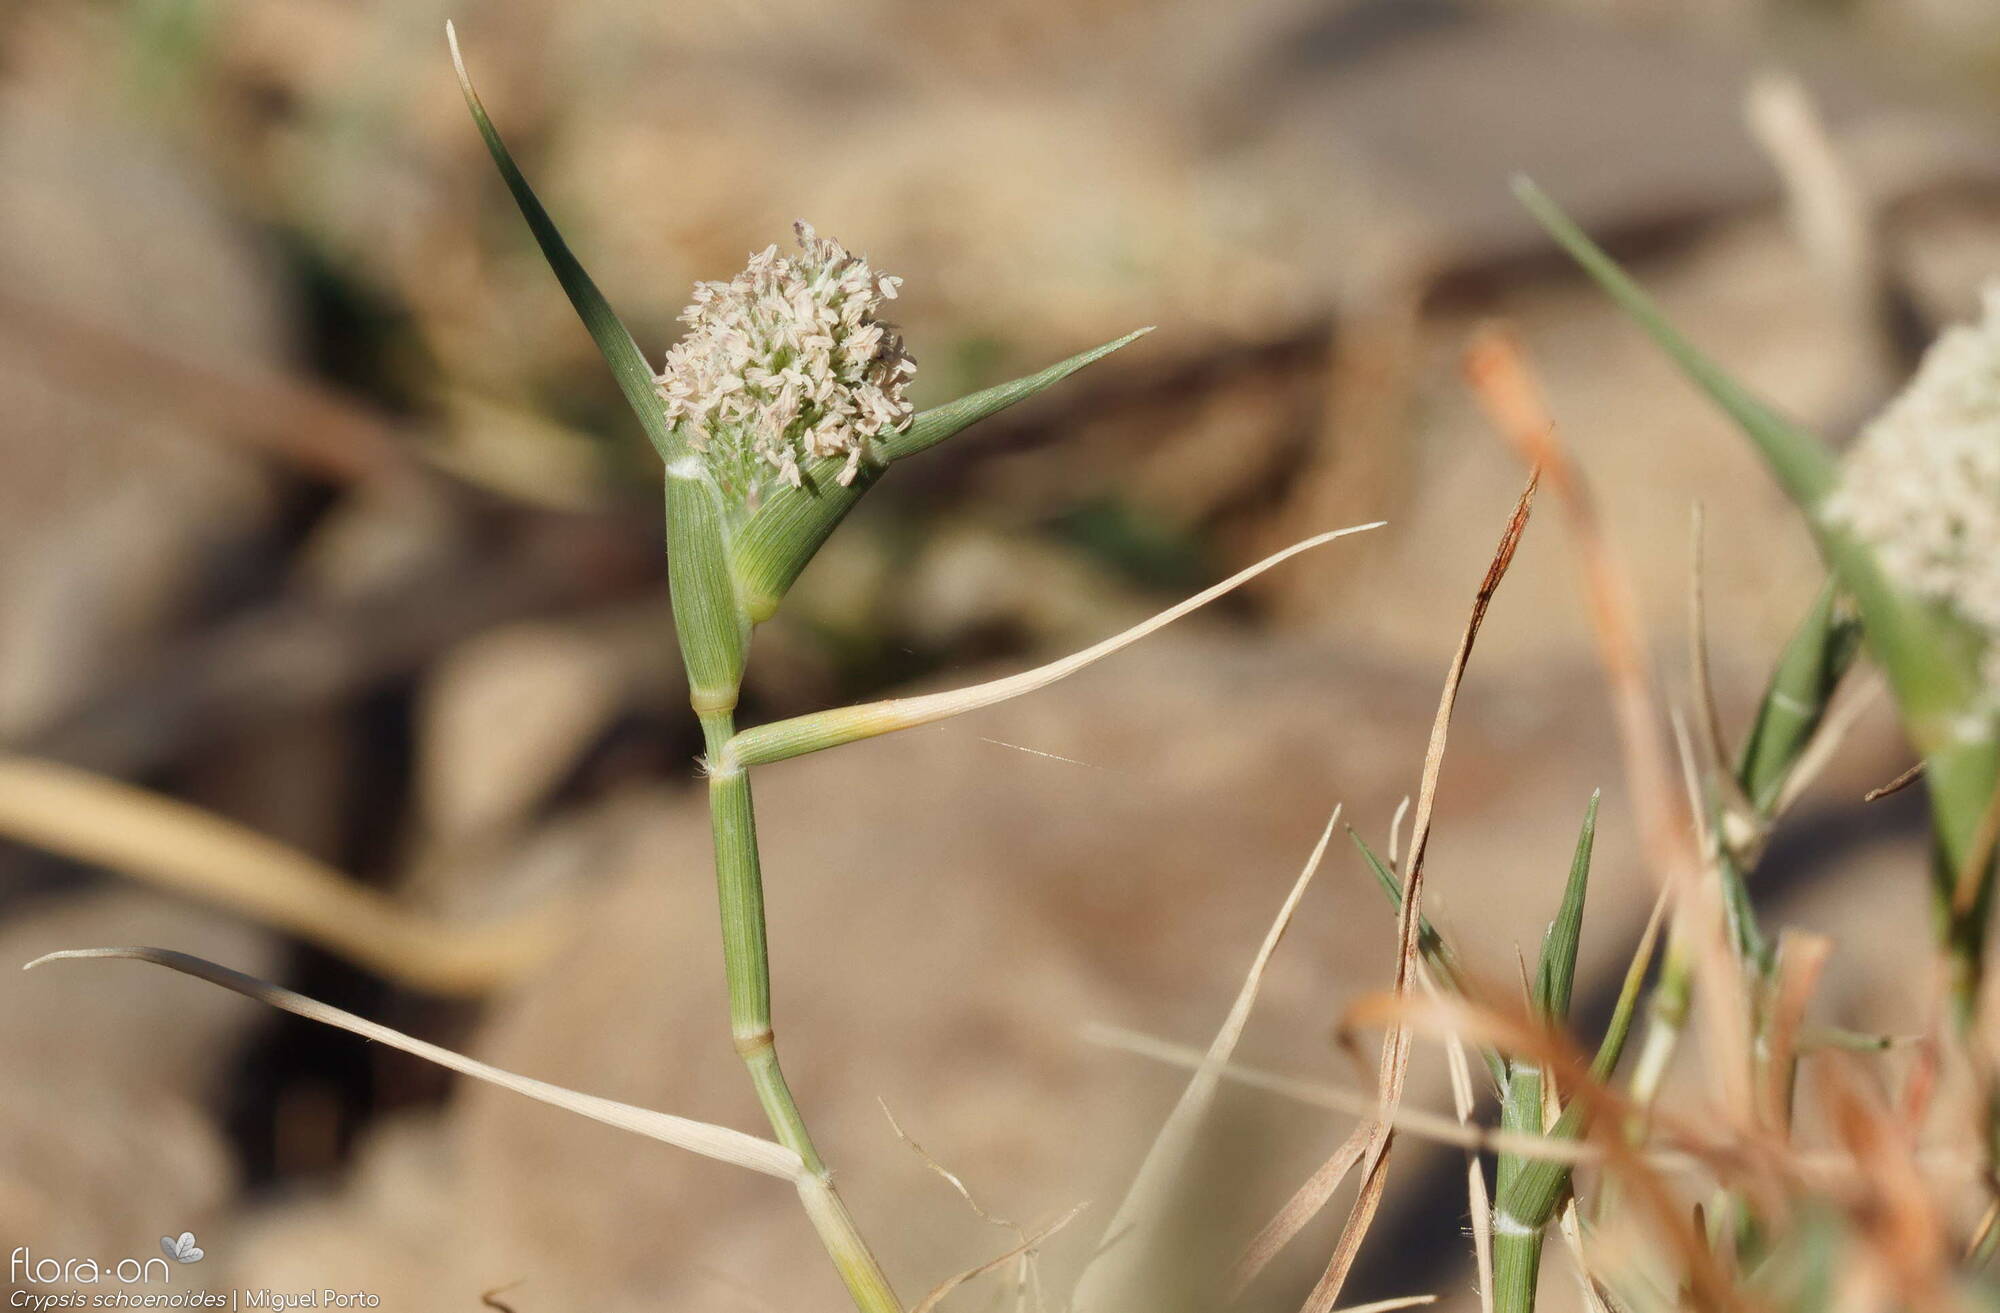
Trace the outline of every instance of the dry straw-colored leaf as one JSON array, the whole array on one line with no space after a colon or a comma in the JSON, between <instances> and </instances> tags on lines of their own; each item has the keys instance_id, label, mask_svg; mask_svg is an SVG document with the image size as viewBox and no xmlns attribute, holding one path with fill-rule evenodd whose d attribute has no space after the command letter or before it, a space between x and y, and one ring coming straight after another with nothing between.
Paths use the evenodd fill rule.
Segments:
<instances>
[{"instance_id":1,"label":"dry straw-colored leaf","mask_svg":"<svg viewBox=\"0 0 2000 1313\"><path fill-rule=\"evenodd\" d=\"M1745 95L1745 122L1778 173L1792 225L1820 283L1829 291L1844 321L1836 326L1856 335L1865 349L1865 376L1853 381L1857 399L1873 402L1894 383L1896 373L1892 318L1884 309L1893 303L1887 276L1887 254L1872 200L1838 146L1816 99L1795 74L1767 70L1753 79Z\"/></svg>"},{"instance_id":2,"label":"dry straw-colored leaf","mask_svg":"<svg viewBox=\"0 0 2000 1313\"><path fill-rule=\"evenodd\" d=\"M1829 765L1848 735L1866 713L1878 703L1887 690L1887 684L1878 672L1867 671L1857 680L1851 680L1856 686L1850 694L1843 689L1830 706L1819 727L1800 754L1773 806L1774 814L1782 815L1790 810ZM1864 801L1873 801L1907 786L1923 773L1922 761L1888 786L1865 797Z\"/></svg>"},{"instance_id":3,"label":"dry straw-colored leaf","mask_svg":"<svg viewBox=\"0 0 2000 1313\"><path fill-rule=\"evenodd\" d=\"M1398 1108L1395 1120L1397 1130L1435 1143L1485 1153L1503 1153L1573 1165L1601 1161L1601 1151L1587 1142L1538 1136L1484 1126L1404 1104ZM1225 1079L1311 1107L1369 1117L1380 1111L1376 1095L1371 1091L1342 1087L1231 1061L1220 1069ZM1191 1071L1203 1062L1203 1051L1117 1027L1095 1025L1084 1027L1084 1037L1089 1041Z\"/></svg>"},{"instance_id":4,"label":"dry straw-colored leaf","mask_svg":"<svg viewBox=\"0 0 2000 1313\"><path fill-rule=\"evenodd\" d=\"M1645 853L1660 882L1675 897L1674 940L1690 953L1712 1065L1719 1074L1726 1111L1747 1128L1752 1116L1751 1014L1746 983L1729 941L1719 881L1705 877L1705 864L1694 838L1693 817L1678 787L1639 627L1630 578L1616 559L1585 481L1558 438L1552 417L1519 345L1505 328L1494 324L1477 335L1465 354L1465 372L1492 425L1531 467L1543 471L1567 516L1580 562L1599 659L1608 679L1625 771Z\"/></svg>"},{"instance_id":5,"label":"dry straw-colored leaf","mask_svg":"<svg viewBox=\"0 0 2000 1313\"><path fill-rule=\"evenodd\" d=\"M1232 1271L1228 1285L1232 1299L1240 1294L1320 1211L1359 1162L1370 1141L1372 1122L1364 1120L1296 1191L1250 1242ZM1370 1097L1367 1112L1371 1117L1380 1109L1376 1101Z\"/></svg>"},{"instance_id":6,"label":"dry straw-colored leaf","mask_svg":"<svg viewBox=\"0 0 2000 1313\"><path fill-rule=\"evenodd\" d=\"M1072 1308L1079 1313L1098 1307L1116 1307L1144 1288L1155 1249L1153 1242L1166 1223L1177 1189L1195 1155L1196 1139L1254 1005L1264 973L1325 854L1340 817L1340 807L1336 806L1315 846L1281 906L1255 956L1231 1008L1201 1062L1155 1138L1128 1191L1106 1228L1098 1250L1080 1275L1072 1299Z\"/></svg>"},{"instance_id":7,"label":"dry straw-colored leaf","mask_svg":"<svg viewBox=\"0 0 2000 1313\"><path fill-rule=\"evenodd\" d=\"M1477 1150L1468 1150L1467 1155L1467 1184L1469 1216L1474 1240L1476 1286L1482 1313L1493 1313L1493 1234L1491 1208L1484 1170ZM1473 1126L1474 1097L1468 1062L1462 1040L1453 1035L1445 1042L1455 1113L1460 1125L1469 1130ZM1439 989L1429 969L1419 964L1419 978L1427 997L1438 997ZM1543 1082L1545 1096L1552 1098L1553 1082Z\"/></svg>"},{"instance_id":8,"label":"dry straw-colored leaf","mask_svg":"<svg viewBox=\"0 0 2000 1313\"><path fill-rule=\"evenodd\" d=\"M1924 762L1920 759L1890 781L1867 791L1862 798L1865 803L1873 803L1895 794L1915 783L1924 774Z\"/></svg>"},{"instance_id":9,"label":"dry straw-colored leaf","mask_svg":"<svg viewBox=\"0 0 2000 1313\"><path fill-rule=\"evenodd\" d=\"M1398 1310L1435 1304L1437 1298L1436 1294L1421 1294L1417 1295L1394 1297L1353 1306L1336 1311L1336 1313L1394 1313Z\"/></svg>"},{"instance_id":10,"label":"dry straw-colored leaf","mask_svg":"<svg viewBox=\"0 0 2000 1313\"><path fill-rule=\"evenodd\" d=\"M884 1101L877 1101L897 1138L917 1155L929 1170L946 1182L976 1216L986 1223L1014 1233L1017 1243L1013 1249L993 1260L962 1272L941 1284L932 1294L938 1299L963 1282L993 1269L1010 1260L1020 1260L1016 1287L1016 1313L1025 1309L1031 1292L1036 1310L1045 1307L1041 1280L1035 1251L1042 1240L1066 1225L1089 1205L1078 1204L1050 1227L1034 1234L1016 1222L992 1213L978 1202L961 1176L943 1164L904 1130Z\"/></svg>"},{"instance_id":11,"label":"dry straw-colored leaf","mask_svg":"<svg viewBox=\"0 0 2000 1313\"><path fill-rule=\"evenodd\" d=\"M625 1104L512 1073L327 1005L277 985L187 954L153 947L109 947L54 951L26 964L24 970L61 960L129 959L148 963L189 975L298 1016L375 1041L471 1077L622 1130L679 1147L698 1154L803 1185L809 1178L797 1153L782 1145L736 1130Z\"/></svg>"},{"instance_id":12,"label":"dry straw-colored leaf","mask_svg":"<svg viewBox=\"0 0 2000 1313\"><path fill-rule=\"evenodd\" d=\"M1761 1055L1760 1109L1767 1128L1782 1143L1788 1140L1791 1132L1793 1075L1805 1013L1833 947L1828 937L1788 928L1780 937L1775 964L1775 980Z\"/></svg>"},{"instance_id":13,"label":"dry straw-colored leaf","mask_svg":"<svg viewBox=\"0 0 2000 1313\"><path fill-rule=\"evenodd\" d=\"M0 755L0 835L111 870L171 891L201 899L264 925L291 934L405 985L434 994L467 995L485 992L548 960L567 932L567 917L547 908L487 925L450 926L417 915L296 849L197 807L82 769L34 758Z\"/></svg>"},{"instance_id":14,"label":"dry straw-colored leaf","mask_svg":"<svg viewBox=\"0 0 2000 1313\"><path fill-rule=\"evenodd\" d=\"M1023 1237L1015 1247L983 1263L955 1274L939 1284L913 1309L911 1313L931 1313L949 1294L967 1281L994 1270L1009 1262L1026 1256L1067 1225L1086 1208L1086 1204L1077 1204L1049 1225Z\"/></svg>"},{"instance_id":15,"label":"dry straw-colored leaf","mask_svg":"<svg viewBox=\"0 0 2000 1313\"><path fill-rule=\"evenodd\" d=\"M1593 1073L1588 1062L1568 1039L1525 1015L1505 1012L1460 996L1419 997L1385 992L1356 1001L1343 1016L1342 1026L1383 1025L1486 1044L1536 1064L1557 1079L1583 1114L1583 1128L1594 1135L1607 1168L1616 1172L1685 1267L1691 1297L1698 1308L1741 1309L1740 1292L1721 1275L1704 1241L1690 1226L1679 1195L1666 1183L1658 1164L1625 1137L1624 1129L1636 1123L1636 1108ZM1755 1139L1727 1126L1721 1133L1706 1132L1691 1121L1654 1108L1648 1112L1667 1140L1700 1159L1718 1179L1745 1180L1745 1173L1775 1164Z\"/></svg>"},{"instance_id":16,"label":"dry straw-colored leaf","mask_svg":"<svg viewBox=\"0 0 2000 1313\"><path fill-rule=\"evenodd\" d=\"M1211 603L1286 560L1349 535L1379 528L1386 522L1378 521L1318 534L1279 551L1117 635L1061 659L1018 674L961 689L912 697L894 698L819 712L744 729L731 738L714 767L721 770L766 764L858 740L933 723L1037 691L1086 668Z\"/></svg>"},{"instance_id":17,"label":"dry straw-colored leaf","mask_svg":"<svg viewBox=\"0 0 2000 1313\"><path fill-rule=\"evenodd\" d=\"M1752 813L1751 802L1743 792L1730 756L1715 693L1708 642L1705 573L1705 516L1698 502L1692 513L1689 594L1689 664L1699 743L1705 768L1704 775L1721 794L1723 805L1733 814L1747 817ZM1691 801L1692 812L1699 819L1705 809Z\"/></svg>"},{"instance_id":18,"label":"dry straw-colored leaf","mask_svg":"<svg viewBox=\"0 0 2000 1313\"><path fill-rule=\"evenodd\" d=\"M1412 833L1408 870L1399 915L1399 942L1393 994L1407 999L1418 968L1424 865L1442 762L1458 691L1487 610L1512 561L1528 520L1541 473L1532 470L1474 598L1470 616L1448 671L1427 748ZM1405 1082L1412 1038L1409 1028L1399 1022L1391 1025L1383 1044L1378 1091L1380 1110L1369 1126L1361 1187L1328 1267L1303 1306L1305 1313L1330 1313L1382 1200L1396 1117Z\"/></svg>"},{"instance_id":19,"label":"dry straw-colored leaf","mask_svg":"<svg viewBox=\"0 0 2000 1313\"><path fill-rule=\"evenodd\" d=\"M1900 1307L1939 1311L1962 1308L1965 1301L1952 1262L1954 1247L1935 1192L1928 1187L1907 1125L1854 1064L1842 1055L1829 1055L1816 1064L1818 1086L1835 1135L1862 1174L1845 1199L1850 1222L1860 1242L1852 1246L1856 1259L1869 1259L1893 1286L1893 1303Z\"/></svg>"},{"instance_id":20,"label":"dry straw-colored leaf","mask_svg":"<svg viewBox=\"0 0 2000 1313\"><path fill-rule=\"evenodd\" d=\"M1560 1213L1559 1230L1571 1259L1586 1313L1613 1313L1610 1301L1602 1285L1592 1271L1575 1199L1571 1197L1565 1201Z\"/></svg>"}]
</instances>

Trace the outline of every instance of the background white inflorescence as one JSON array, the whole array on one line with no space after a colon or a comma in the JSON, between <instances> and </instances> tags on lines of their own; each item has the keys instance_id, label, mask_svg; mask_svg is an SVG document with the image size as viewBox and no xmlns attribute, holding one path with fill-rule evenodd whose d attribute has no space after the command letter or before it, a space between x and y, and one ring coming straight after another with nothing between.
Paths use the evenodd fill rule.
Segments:
<instances>
[{"instance_id":1,"label":"background white inflorescence","mask_svg":"<svg viewBox=\"0 0 2000 1313\"><path fill-rule=\"evenodd\" d=\"M1912 593L1943 603L1989 637L1985 673L1989 690L2000 690L2000 283L1988 286L1980 322L1948 328L1927 352L1912 382L1863 432L1844 462L1838 485L1822 507L1825 519L1872 545L1889 580Z\"/></svg>"},{"instance_id":2,"label":"background white inflorescence","mask_svg":"<svg viewBox=\"0 0 2000 1313\"><path fill-rule=\"evenodd\" d=\"M874 436L904 425L912 411L904 392L915 367L894 327L875 316L883 301L894 298L900 279L874 272L866 261L801 222L794 225L802 253L782 256L774 245L751 257L745 270L729 282L700 282L681 317L691 330L669 351L657 384L671 422L681 425L726 489L752 503L769 473L795 486L802 482L801 462L810 457L845 457L838 482L852 482Z\"/></svg>"}]
</instances>

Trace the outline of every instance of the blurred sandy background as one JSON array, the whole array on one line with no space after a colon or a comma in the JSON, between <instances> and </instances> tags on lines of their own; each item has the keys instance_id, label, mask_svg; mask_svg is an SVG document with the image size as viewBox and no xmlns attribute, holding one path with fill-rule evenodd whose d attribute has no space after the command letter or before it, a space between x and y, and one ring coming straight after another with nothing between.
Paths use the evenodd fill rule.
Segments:
<instances>
[{"instance_id":1,"label":"blurred sandy background","mask_svg":"<svg viewBox=\"0 0 2000 1313\"><path fill-rule=\"evenodd\" d=\"M2000 16L1983 0L1377 0L575 3L14 0L0 16L0 731L8 751L138 783L278 838L443 930L418 957L515 914L561 921L559 950L451 998L184 893L0 841L0 964L83 943L154 943L204 954L537 1077L754 1130L758 1112L727 1042L705 828L666 606L654 462L493 176L452 82L440 27L455 17L487 102L575 246L657 360L693 279L723 277L802 216L907 280L901 310L925 402L1022 372L1148 322L1161 331L1059 389L894 472L811 569L752 661L750 714L785 714L905 686L964 682L1090 641L1302 533L1378 517L1391 527L1282 569L1241 599L1038 697L934 729L771 768L760 777L780 1033L795 1086L853 1205L907 1298L1008 1246L894 1137L877 1100L998 1213L1031 1224L1095 1201L1044 1256L1050 1289L1065 1290L1180 1085L1176 1073L1083 1042L1090 1020L1204 1044L1332 804L1377 841L1415 778L1441 672L1521 472L1476 418L1455 371L1469 329L1496 314L1521 327L1634 574L1669 692L1684 697L1690 507L1706 507L1713 654L1732 731L1819 576L1804 537L1748 453L1538 238L1505 189L1525 168L1628 260L1696 339L1809 421L1844 436L2000 268ZM475 1309L494 1286L517 1311L837 1309L841 1291L783 1187L580 1122L182 980L120 963L0 977L0 1240L44 1253L151 1254L161 1232L199 1234L207 1286L364 1288L395 1310ZM1435 913L1499 979L1540 936L1589 790L1607 793L1585 948L1591 1026L1648 904L1562 523L1544 512L1493 612L1447 764L1430 870ZM1858 802L1908 763L1881 718L1868 721L1778 842L1761 895L1772 917L1838 936L1823 1021L1908 1030L1923 987L1919 801ZM1353 1080L1328 1026L1392 967L1389 911L1341 845L1275 963L1244 1056L1297 1073ZM1191 1203L1219 1247L1238 1245L1350 1128L1331 1115L1237 1092ZM1351 1298L1466 1287L1460 1166L1409 1144ZM1255 1307L1292 1308L1325 1259L1340 1205L1252 1292ZM1771 68L1798 74L1819 117L1752 131L1745 94ZM1412 1098L1447 1108L1440 1064L1424 1054ZM1011 1292L982 1284L947 1305L975 1309Z\"/></svg>"}]
</instances>

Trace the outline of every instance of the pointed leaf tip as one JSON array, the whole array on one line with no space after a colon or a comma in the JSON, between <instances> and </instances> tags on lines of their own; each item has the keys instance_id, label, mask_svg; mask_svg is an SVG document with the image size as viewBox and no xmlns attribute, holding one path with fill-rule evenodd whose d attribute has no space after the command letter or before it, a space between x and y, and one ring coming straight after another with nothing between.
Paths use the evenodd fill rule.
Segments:
<instances>
[{"instance_id":1,"label":"pointed leaf tip","mask_svg":"<svg viewBox=\"0 0 2000 1313\"><path fill-rule=\"evenodd\" d=\"M139 961L187 975L284 1011L408 1053L445 1068L619 1129L680 1147L711 1158L795 1182L811 1179L796 1151L775 1142L729 1128L617 1102L513 1073L207 960L168 949L136 946L58 950L26 964L30 968L56 960L126 959Z\"/></svg>"},{"instance_id":2,"label":"pointed leaf tip","mask_svg":"<svg viewBox=\"0 0 2000 1313\"><path fill-rule=\"evenodd\" d=\"M1464 976L1454 951L1434 924L1420 913L1418 929L1419 951L1441 985L1462 995L1464 991ZM1374 875L1393 909L1400 913L1403 895L1401 880L1376 853L1354 827L1348 826L1345 831ZM1482 1046L1479 1051L1496 1089L1504 1090L1509 1082L1506 1063L1494 1049Z\"/></svg>"},{"instance_id":3,"label":"pointed leaf tip","mask_svg":"<svg viewBox=\"0 0 2000 1313\"><path fill-rule=\"evenodd\" d=\"M724 769L768 764L862 739L947 719L1041 689L1091 665L1212 602L1290 558L1352 534L1379 527L1378 522L1323 533L1297 542L1134 626L1079 652L1018 674L951 691L890 699L816 712L755 726L738 732L725 745L718 765Z\"/></svg>"},{"instance_id":4,"label":"pointed leaf tip","mask_svg":"<svg viewBox=\"0 0 2000 1313\"><path fill-rule=\"evenodd\" d=\"M918 414L901 432L891 435L880 444L883 454L891 463L927 449L979 421L1043 391L1072 374L1154 331L1152 326L1145 326L1032 374L990 387Z\"/></svg>"},{"instance_id":5,"label":"pointed leaf tip","mask_svg":"<svg viewBox=\"0 0 2000 1313\"><path fill-rule=\"evenodd\" d=\"M474 87L457 40L454 26L448 22L445 30L463 97L492 159L546 260L610 369L632 411L663 460L671 463L681 452L685 443L668 421L654 390L655 376L631 334L575 255L515 162Z\"/></svg>"},{"instance_id":6,"label":"pointed leaf tip","mask_svg":"<svg viewBox=\"0 0 2000 1313\"><path fill-rule=\"evenodd\" d=\"M1803 753L1821 725L1833 697L1857 654L1861 626L1841 614L1837 580L1829 578L1792 632L1773 669L1735 764L1735 781L1759 816L1770 820Z\"/></svg>"},{"instance_id":7,"label":"pointed leaf tip","mask_svg":"<svg viewBox=\"0 0 2000 1313\"><path fill-rule=\"evenodd\" d=\"M1833 479L1832 455L1819 438L1786 418L1692 345L1672 325L1656 302L1551 198L1528 178L1517 175L1512 188L1517 198L1544 229L1601 288L1752 441L1794 502L1807 513L1817 506Z\"/></svg>"},{"instance_id":8,"label":"pointed leaf tip","mask_svg":"<svg viewBox=\"0 0 2000 1313\"><path fill-rule=\"evenodd\" d=\"M1556 919L1545 936L1537 976L1537 1001L1547 1021L1558 1024L1567 1017L1570 1006L1598 814L1599 794L1593 792L1579 833L1565 890Z\"/></svg>"},{"instance_id":9,"label":"pointed leaf tip","mask_svg":"<svg viewBox=\"0 0 2000 1313\"><path fill-rule=\"evenodd\" d=\"M1031 396L1090 363L1153 331L1148 325L1035 374L981 391L916 415L902 431L886 435L877 443L881 463L867 462L854 480L842 485L836 477L844 462L838 457L819 458L807 464L801 486L779 486L743 528L732 549L732 564L748 613L759 623L770 616L817 551L887 464L929 448L983 418Z\"/></svg>"}]
</instances>

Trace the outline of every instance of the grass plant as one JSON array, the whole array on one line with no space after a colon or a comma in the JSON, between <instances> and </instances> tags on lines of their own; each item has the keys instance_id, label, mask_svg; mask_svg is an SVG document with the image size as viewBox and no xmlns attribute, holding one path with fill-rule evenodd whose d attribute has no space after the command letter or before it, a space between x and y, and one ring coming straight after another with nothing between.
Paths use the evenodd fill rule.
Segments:
<instances>
[{"instance_id":1,"label":"grass plant","mask_svg":"<svg viewBox=\"0 0 2000 1313\"><path fill-rule=\"evenodd\" d=\"M1342 1034L1383 1030L1372 1091L1244 1067L1233 1060L1265 971L1337 831L1337 809L1255 954L1234 1003L1205 1051L1108 1031L1100 1039L1193 1072L1068 1300L1077 1313L1224 1307L1253 1295L1272 1263L1355 1177L1350 1208L1303 1309L1336 1308L1383 1202L1398 1137L1430 1138L1464 1149L1480 1300L1489 1313L1533 1313L1553 1227L1592 1313L1976 1309L1994 1302L1979 1270L2000 1236L2000 1105L1982 1008L2000 795L2000 321L1947 335L1914 384L1844 461L1678 335L1648 296L1542 193L1524 182L1519 196L1553 236L1741 429L1813 530L1829 574L1780 652L1735 748L1709 686L1698 560L1693 591L1693 733L1669 734L1624 574L1520 348L1500 329L1474 340L1466 367L1484 409L1530 467L1450 659L1419 782L1407 855L1352 842L1396 914L1393 984L1346 1009ZM732 1038L770 1128L769 1138L616 1103L492 1067L221 967L163 949L72 949L37 959L127 957L165 966L600 1121L791 1183L855 1309L899 1313L906 1307L842 1197L783 1072L774 1015L752 771L787 759L963 714L1034 691L1103 659L1289 559L1372 524L1310 537L1083 651L1005 679L742 726L737 706L754 640L832 531L889 469L1133 342L1144 328L1020 379L920 412L905 397L915 364L882 314L897 281L801 224L796 255L766 249L735 280L698 287L683 338L654 369L540 203L473 88L453 37L452 52L469 110L508 192L663 463L671 605L704 754ZM1528 526L1538 488L1557 499L1570 530L1623 751L1625 792L1658 895L1603 1032L1586 1044L1571 1017L1603 801L1588 799L1566 872L1549 872L1553 917L1519 993L1490 983L1424 908L1426 864L1454 712L1480 630ZM1809 1025L1807 1011L1830 945L1760 924L1754 884L1771 835L1839 741L1864 658L1885 675L1929 790L1938 943L1949 999L1893 1094L1887 1073L1863 1067L1893 1042ZM1165 1287L1176 1191L1225 1080L1361 1119L1207 1285ZM1453 1117L1405 1105L1412 1049L1424 1036L1445 1043L1454 1078ZM977 1274L1029 1261L1046 1234L1006 1224L1020 1244L946 1279L913 1307L927 1313ZM1709 1091L1701 1100L1666 1095L1687 1032L1696 1033ZM1956 1155L1985 1205L1974 1222L1956 1212L1949 1169ZM1468 1046L1488 1075L1496 1124L1480 1123ZM1938 1115L1948 1077L1970 1090L1971 1119ZM1826 1131L1806 1140L1797 1110L1810 1098ZM1383 1311L1428 1301L1428 1292L1363 1307ZM1620 1075L1628 1040L1642 1028L1636 1060ZM316 890L323 873L303 869L293 883ZM200 851L236 855L240 835Z\"/></svg>"}]
</instances>

